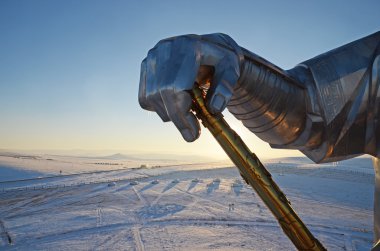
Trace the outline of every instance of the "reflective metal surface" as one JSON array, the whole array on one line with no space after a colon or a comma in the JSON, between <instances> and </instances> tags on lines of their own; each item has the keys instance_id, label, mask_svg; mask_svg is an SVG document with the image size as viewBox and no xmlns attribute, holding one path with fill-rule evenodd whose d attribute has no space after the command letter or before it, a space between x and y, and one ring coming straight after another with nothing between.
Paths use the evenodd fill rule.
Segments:
<instances>
[{"instance_id":1,"label":"reflective metal surface","mask_svg":"<svg viewBox=\"0 0 380 251\"><path fill-rule=\"evenodd\" d=\"M213 81L207 98L209 110L214 113L218 113L225 109L233 93L235 86L240 75L240 66L243 59L241 49L229 36L222 34L215 34L202 36L192 35L188 35L171 38L160 41L154 48L150 50L146 58L142 63L141 70L139 97L139 102L142 108L157 112L163 121L172 121L180 131L184 139L189 142L193 141L199 137L200 129L198 121L190 111L191 103L191 95L187 92L192 89L195 80L202 82L202 80L197 78L198 72L201 65L213 66L215 70Z\"/></svg>"},{"instance_id":2,"label":"reflective metal surface","mask_svg":"<svg viewBox=\"0 0 380 251\"><path fill-rule=\"evenodd\" d=\"M289 144L299 137L305 127L306 115L306 93L305 89L289 76L285 71L275 68L263 59L259 60L258 56L245 50L245 59L238 85L235 89L233 96L228 106L228 110L250 130L263 140L272 144L281 145Z\"/></svg>"},{"instance_id":3,"label":"reflective metal surface","mask_svg":"<svg viewBox=\"0 0 380 251\"><path fill-rule=\"evenodd\" d=\"M325 162L345 159L366 153L376 157L380 157L380 125L378 121L380 118L379 107L380 109L380 92L379 88L380 84L379 74L380 66L380 31L369 36L343 46L302 63L303 66L310 72L313 81L305 83L315 96L319 107L319 111L312 111L322 118L323 122L323 127L322 144L316 148L312 149L303 149L303 152L310 158L317 162Z\"/></svg>"},{"instance_id":4,"label":"reflective metal surface","mask_svg":"<svg viewBox=\"0 0 380 251\"><path fill-rule=\"evenodd\" d=\"M202 72L203 66L213 67L213 80L206 98L207 109L213 114L221 113L226 107L249 129L275 148L298 149L315 162L325 162L341 160L365 154L380 158L380 31L373 34L306 61L287 71L281 69L255 54L239 46L228 36L223 34L195 35L186 35L162 40L149 52L141 67L139 98L140 105L145 109L157 112L163 121L172 121L179 130L186 141L193 141L199 137L201 127L195 116L190 111L192 100L189 92L192 88L195 81L202 84L205 80ZM379 225L380 221L374 223Z\"/></svg>"},{"instance_id":5,"label":"reflective metal surface","mask_svg":"<svg viewBox=\"0 0 380 251\"><path fill-rule=\"evenodd\" d=\"M250 130L276 148L299 149L315 162L335 161L367 153L371 155L380 157L380 116L379 108L380 104L379 76L380 62L379 56L380 32L379 32L309 60L288 71L284 71L248 50L239 47L231 38L224 34L196 35L186 35L162 40L149 52L141 67L139 102L143 108L157 112L163 121L172 121L177 127L186 141L193 141L199 137L200 127L194 116L190 113L191 99L188 93L194 81L201 82L199 71L202 65L214 66L215 72L207 100L208 109L214 114L223 111L226 107ZM355 144L349 143L355 140Z\"/></svg>"}]
</instances>

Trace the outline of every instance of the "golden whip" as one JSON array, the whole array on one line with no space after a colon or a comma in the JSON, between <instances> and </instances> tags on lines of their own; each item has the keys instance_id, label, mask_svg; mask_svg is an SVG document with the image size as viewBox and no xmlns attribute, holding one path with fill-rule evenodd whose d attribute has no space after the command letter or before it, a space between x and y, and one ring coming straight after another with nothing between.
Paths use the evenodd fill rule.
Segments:
<instances>
[{"instance_id":1,"label":"golden whip","mask_svg":"<svg viewBox=\"0 0 380 251\"><path fill-rule=\"evenodd\" d=\"M278 221L281 227L285 233L293 243L298 250L326 250L322 245L312 234L294 211L285 195L271 178L271 175L262 164L255 154L253 154L242 140L223 118L222 114L216 115L210 114L206 108L202 92L197 85L193 89L193 110L198 118L202 123L212 134L236 166L247 183L250 184L271 211Z\"/></svg>"}]
</instances>

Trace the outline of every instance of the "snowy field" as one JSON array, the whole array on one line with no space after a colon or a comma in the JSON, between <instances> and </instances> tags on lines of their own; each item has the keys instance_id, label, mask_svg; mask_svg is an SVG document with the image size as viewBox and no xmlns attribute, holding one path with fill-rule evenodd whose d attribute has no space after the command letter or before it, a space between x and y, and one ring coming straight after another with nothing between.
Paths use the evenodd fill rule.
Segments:
<instances>
[{"instance_id":1,"label":"snowy field","mask_svg":"<svg viewBox=\"0 0 380 251\"><path fill-rule=\"evenodd\" d=\"M166 161L141 164L141 160L128 162L115 158L109 160L88 158L55 157L13 156L0 156L0 250L295 250L273 217L250 187L244 184L236 168L228 167L215 163L205 164L183 164ZM373 198L374 176L370 158L360 158L334 164L315 165L303 158L287 158L264 162L288 197L296 211L319 240L330 250L370 250L373 233ZM74 174L75 170L79 170L80 174Z\"/></svg>"}]
</instances>

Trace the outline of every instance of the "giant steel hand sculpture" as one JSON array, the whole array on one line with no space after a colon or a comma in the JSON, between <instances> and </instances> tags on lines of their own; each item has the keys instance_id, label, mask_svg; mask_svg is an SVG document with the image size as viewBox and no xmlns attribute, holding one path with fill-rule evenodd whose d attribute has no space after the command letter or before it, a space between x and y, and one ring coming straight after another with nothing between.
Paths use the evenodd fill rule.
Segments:
<instances>
[{"instance_id":1,"label":"giant steel hand sculpture","mask_svg":"<svg viewBox=\"0 0 380 251\"><path fill-rule=\"evenodd\" d=\"M380 32L371 35L306 61L287 71L281 69L253 53L239 46L228 36L223 34L197 35L186 35L163 40L150 50L146 59L142 62L139 95L140 105L145 109L157 112L163 121L172 121L179 130L185 140L191 142L198 138L200 133L199 122L191 111L192 101L191 91L195 81L201 85L210 80L204 72L204 66L212 67L214 71L209 89L205 98L207 110L212 114L218 114L226 108L250 130L273 147L277 148L298 149L315 162L327 162L345 159L363 154L369 154L375 157L380 157L380 58ZM379 188L375 192L375 242L380 238L380 213L378 197L380 193ZM380 183L379 175L376 175L377 189ZM380 165L374 165L377 173L380 171Z\"/></svg>"}]
</instances>

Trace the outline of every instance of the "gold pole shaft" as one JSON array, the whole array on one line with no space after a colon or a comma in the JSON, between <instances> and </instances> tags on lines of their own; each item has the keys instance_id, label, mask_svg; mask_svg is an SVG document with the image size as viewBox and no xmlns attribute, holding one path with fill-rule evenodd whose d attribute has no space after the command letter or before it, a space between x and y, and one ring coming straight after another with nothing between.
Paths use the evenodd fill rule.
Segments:
<instances>
[{"instance_id":1,"label":"gold pole shaft","mask_svg":"<svg viewBox=\"0 0 380 251\"><path fill-rule=\"evenodd\" d=\"M239 136L226 122L221 114L216 116L209 113L205 105L202 91L196 85L193 89L193 109L197 117L202 123L212 134L239 170L243 177L253 188L271 211L278 221L281 227L285 233L294 244L298 250L326 250L322 245L312 234L294 211L285 195L272 179L271 175L262 164L255 154L253 154Z\"/></svg>"}]
</instances>

